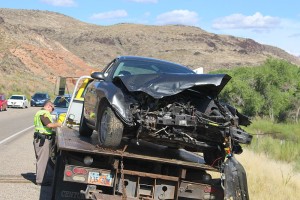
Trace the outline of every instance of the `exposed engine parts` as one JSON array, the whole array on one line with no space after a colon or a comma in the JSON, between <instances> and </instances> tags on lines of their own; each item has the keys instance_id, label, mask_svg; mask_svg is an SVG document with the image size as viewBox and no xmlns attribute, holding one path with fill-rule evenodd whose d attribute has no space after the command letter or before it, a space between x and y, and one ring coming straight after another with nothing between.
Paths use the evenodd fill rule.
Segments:
<instances>
[{"instance_id":1,"label":"exposed engine parts","mask_svg":"<svg viewBox=\"0 0 300 200\"><path fill-rule=\"evenodd\" d=\"M239 125L239 117L236 110L232 107L226 104L222 104L217 100L201 95L197 95L186 92L185 93L167 97L157 100L146 94L139 94L137 97L138 106L134 106L134 113L139 129L138 137L150 141L160 140L161 144L173 147L185 148L196 151L202 151L206 148L216 148L221 145L224 148L230 146L236 146L235 149L241 149L239 145L240 143L247 144L251 142L252 136L245 132ZM249 124L250 122L245 115L238 114L243 117L244 123Z\"/></svg>"}]
</instances>

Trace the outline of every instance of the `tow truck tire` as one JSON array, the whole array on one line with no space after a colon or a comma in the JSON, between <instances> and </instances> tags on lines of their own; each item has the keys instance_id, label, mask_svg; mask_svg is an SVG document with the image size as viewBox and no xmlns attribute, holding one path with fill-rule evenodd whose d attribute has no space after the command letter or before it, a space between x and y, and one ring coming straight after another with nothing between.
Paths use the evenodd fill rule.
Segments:
<instances>
[{"instance_id":1,"label":"tow truck tire","mask_svg":"<svg viewBox=\"0 0 300 200\"><path fill-rule=\"evenodd\" d=\"M87 137L91 137L91 136L93 133L93 129L89 128L86 122L86 120L83 114L83 111L82 113L80 122L79 131L80 136Z\"/></svg>"},{"instance_id":2,"label":"tow truck tire","mask_svg":"<svg viewBox=\"0 0 300 200\"><path fill-rule=\"evenodd\" d=\"M116 148L120 145L122 138L124 127L123 123L119 120L107 102L105 102L100 112L100 123L98 127L98 139L101 146L104 147Z\"/></svg>"}]
</instances>

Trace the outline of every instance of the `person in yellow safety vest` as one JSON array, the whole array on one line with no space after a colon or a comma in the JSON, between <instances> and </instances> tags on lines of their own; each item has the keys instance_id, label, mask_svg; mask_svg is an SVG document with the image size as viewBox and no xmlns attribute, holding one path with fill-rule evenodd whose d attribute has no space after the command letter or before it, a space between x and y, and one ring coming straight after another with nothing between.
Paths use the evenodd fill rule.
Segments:
<instances>
[{"instance_id":1,"label":"person in yellow safety vest","mask_svg":"<svg viewBox=\"0 0 300 200\"><path fill-rule=\"evenodd\" d=\"M55 123L52 118L51 113L54 109L54 104L50 101L46 101L42 109L37 112L34 117L34 127L35 125L34 139L33 143L36 157L36 185L51 185L53 173L52 167L50 165L49 159L51 143L55 136L52 129L63 125L59 122Z\"/></svg>"}]
</instances>

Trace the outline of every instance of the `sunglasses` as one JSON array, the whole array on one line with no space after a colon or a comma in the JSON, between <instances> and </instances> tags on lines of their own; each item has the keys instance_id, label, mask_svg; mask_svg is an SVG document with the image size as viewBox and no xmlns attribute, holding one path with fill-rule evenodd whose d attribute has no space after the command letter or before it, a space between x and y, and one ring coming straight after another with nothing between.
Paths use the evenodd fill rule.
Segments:
<instances>
[{"instance_id":1,"label":"sunglasses","mask_svg":"<svg viewBox=\"0 0 300 200\"><path fill-rule=\"evenodd\" d=\"M53 112L54 110L54 106L53 105L49 105L52 109Z\"/></svg>"}]
</instances>

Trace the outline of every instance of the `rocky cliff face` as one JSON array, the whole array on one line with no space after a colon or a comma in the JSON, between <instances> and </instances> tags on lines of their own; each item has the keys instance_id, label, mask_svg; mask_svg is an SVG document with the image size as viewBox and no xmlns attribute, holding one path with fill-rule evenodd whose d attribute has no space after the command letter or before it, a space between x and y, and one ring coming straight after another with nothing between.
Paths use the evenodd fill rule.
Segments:
<instances>
[{"instance_id":1,"label":"rocky cliff face","mask_svg":"<svg viewBox=\"0 0 300 200\"><path fill-rule=\"evenodd\" d=\"M28 86L30 94L37 89L50 89L49 85L55 82L55 76L74 76L87 75L93 70L102 69L110 60L119 55L135 55L159 58L183 64L193 68L204 67L205 72L221 68L230 68L238 66L254 66L260 64L270 57L285 59L300 66L300 59L278 48L257 43L253 40L225 35L218 35L207 32L199 28L186 26L149 26L133 24L119 24L111 26L100 26L84 23L64 15L48 11L28 10L0 9L0 67L1 73L0 90L5 90L13 88L16 80L23 80L23 86Z\"/></svg>"}]
</instances>

